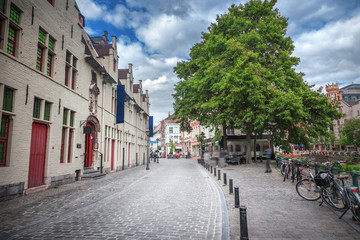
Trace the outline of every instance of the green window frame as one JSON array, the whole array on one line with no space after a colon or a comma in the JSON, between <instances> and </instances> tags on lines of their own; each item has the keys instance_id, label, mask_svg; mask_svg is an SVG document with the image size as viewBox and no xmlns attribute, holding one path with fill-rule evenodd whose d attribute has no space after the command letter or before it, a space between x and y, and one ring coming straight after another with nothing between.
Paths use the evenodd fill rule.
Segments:
<instances>
[{"instance_id":1,"label":"green window frame","mask_svg":"<svg viewBox=\"0 0 360 240\"><path fill-rule=\"evenodd\" d=\"M71 58L71 53L68 51L66 51L66 62L70 64Z\"/></svg>"},{"instance_id":2,"label":"green window frame","mask_svg":"<svg viewBox=\"0 0 360 240\"><path fill-rule=\"evenodd\" d=\"M52 51L54 52L55 43L55 39L54 39L51 37L49 37L48 48Z\"/></svg>"},{"instance_id":3,"label":"green window frame","mask_svg":"<svg viewBox=\"0 0 360 240\"><path fill-rule=\"evenodd\" d=\"M76 68L77 68L77 59L74 55L73 57L73 67Z\"/></svg>"},{"instance_id":4,"label":"green window frame","mask_svg":"<svg viewBox=\"0 0 360 240\"><path fill-rule=\"evenodd\" d=\"M50 76L52 75L52 68L53 56L50 54L48 54L47 61L47 75Z\"/></svg>"},{"instance_id":5,"label":"green window frame","mask_svg":"<svg viewBox=\"0 0 360 240\"><path fill-rule=\"evenodd\" d=\"M16 30L12 27L10 25L8 32L8 36L7 53L8 53L14 56L15 56L16 44L16 38L17 30Z\"/></svg>"},{"instance_id":6,"label":"green window frame","mask_svg":"<svg viewBox=\"0 0 360 240\"><path fill-rule=\"evenodd\" d=\"M4 90L3 105L3 110L5 111L12 112L13 110L13 102L14 94L14 90L5 86Z\"/></svg>"},{"instance_id":7,"label":"green window frame","mask_svg":"<svg viewBox=\"0 0 360 240\"><path fill-rule=\"evenodd\" d=\"M70 113L70 126L73 127L74 125L74 119L75 113L76 112L72 111Z\"/></svg>"},{"instance_id":8,"label":"green window frame","mask_svg":"<svg viewBox=\"0 0 360 240\"><path fill-rule=\"evenodd\" d=\"M45 46L46 42L46 35L47 33L43 30L40 28L39 29L39 39L38 39L40 43L44 44Z\"/></svg>"},{"instance_id":9,"label":"green window frame","mask_svg":"<svg viewBox=\"0 0 360 240\"><path fill-rule=\"evenodd\" d=\"M34 100L33 114L33 118L35 118L40 119L40 115L41 103L41 99L35 97Z\"/></svg>"},{"instance_id":10,"label":"green window frame","mask_svg":"<svg viewBox=\"0 0 360 240\"><path fill-rule=\"evenodd\" d=\"M44 120L49 121L50 121L51 105L51 103L46 101L45 101L44 116Z\"/></svg>"},{"instance_id":11,"label":"green window frame","mask_svg":"<svg viewBox=\"0 0 360 240\"><path fill-rule=\"evenodd\" d=\"M63 125L67 125L68 110L69 109L65 109L64 107L63 120Z\"/></svg>"},{"instance_id":12,"label":"green window frame","mask_svg":"<svg viewBox=\"0 0 360 240\"><path fill-rule=\"evenodd\" d=\"M19 24L20 22L20 11L13 6L11 6L10 11L10 18L14 23Z\"/></svg>"},{"instance_id":13,"label":"green window frame","mask_svg":"<svg viewBox=\"0 0 360 240\"><path fill-rule=\"evenodd\" d=\"M37 51L37 55L36 68L37 70L42 71L43 54L44 51L43 50L41 47L38 47Z\"/></svg>"},{"instance_id":14,"label":"green window frame","mask_svg":"<svg viewBox=\"0 0 360 240\"><path fill-rule=\"evenodd\" d=\"M10 126L10 117L6 115L2 115L1 119L0 138L0 166L6 166L6 159L7 151L8 141Z\"/></svg>"}]
</instances>

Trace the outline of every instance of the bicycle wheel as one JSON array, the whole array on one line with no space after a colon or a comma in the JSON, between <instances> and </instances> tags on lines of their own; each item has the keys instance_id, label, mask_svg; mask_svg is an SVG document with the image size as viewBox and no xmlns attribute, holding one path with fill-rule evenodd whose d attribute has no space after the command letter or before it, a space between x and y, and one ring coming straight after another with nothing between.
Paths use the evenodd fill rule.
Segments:
<instances>
[{"instance_id":1,"label":"bicycle wheel","mask_svg":"<svg viewBox=\"0 0 360 240\"><path fill-rule=\"evenodd\" d=\"M348 209L345 202L342 197L340 192L337 188L330 186L326 188L321 188L320 194L323 201L331 208L336 211L344 211Z\"/></svg>"},{"instance_id":2,"label":"bicycle wheel","mask_svg":"<svg viewBox=\"0 0 360 240\"><path fill-rule=\"evenodd\" d=\"M358 199L357 201L359 195L357 194L359 193L352 193L353 195L351 197L352 201L351 199L352 204L351 202L351 206L350 208L353 214L353 219L359 222L360 222L360 202L358 202Z\"/></svg>"},{"instance_id":3,"label":"bicycle wheel","mask_svg":"<svg viewBox=\"0 0 360 240\"><path fill-rule=\"evenodd\" d=\"M285 182L285 180L289 178L288 174L289 176L289 169L288 164L285 168L284 173L284 177L283 181Z\"/></svg>"},{"instance_id":4,"label":"bicycle wheel","mask_svg":"<svg viewBox=\"0 0 360 240\"><path fill-rule=\"evenodd\" d=\"M283 164L282 163L280 170L281 174L284 175L285 173L285 166L287 165Z\"/></svg>"},{"instance_id":5,"label":"bicycle wheel","mask_svg":"<svg viewBox=\"0 0 360 240\"><path fill-rule=\"evenodd\" d=\"M315 180L308 178L310 179L303 179L297 182L296 186L296 190L299 195L306 200L311 201L315 201L319 199L320 199L320 189L316 184L314 181Z\"/></svg>"}]
</instances>

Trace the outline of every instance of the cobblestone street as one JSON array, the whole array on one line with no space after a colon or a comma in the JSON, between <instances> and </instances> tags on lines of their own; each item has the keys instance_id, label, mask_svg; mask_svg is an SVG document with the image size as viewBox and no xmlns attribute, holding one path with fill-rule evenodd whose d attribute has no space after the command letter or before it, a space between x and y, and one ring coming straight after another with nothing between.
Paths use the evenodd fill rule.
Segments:
<instances>
[{"instance_id":1,"label":"cobblestone street","mask_svg":"<svg viewBox=\"0 0 360 240\"><path fill-rule=\"evenodd\" d=\"M265 161L262 163L258 163L242 165L230 165L224 168L220 168L221 172L221 181L216 180L223 190L227 203L229 212L230 232L230 239L240 239L240 230L239 209L234 207L234 194L229 195L229 186L223 186L223 173L227 173L227 179L233 179L234 185L239 187L240 197L240 205L247 206L247 212L249 239L321 239L325 240L334 239L360 239L360 224L351 220L352 213L350 211L341 219L324 204L319 206L320 201L313 202L302 199L297 193L295 188L295 184L288 180L284 183L281 173L272 165L272 173L264 173L265 169ZM214 176L209 171L209 176Z\"/></svg>"},{"instance_id":2,"label":"cobblestone street","mask_svg":"<svg viewBox=\"0 0 360 240\"><path fill-rule=\"evenodd\" d=\"M160 164L151 163L149 172L145 170L145 165L124 171L111 174L102 179L89 181L82 181L37 193L13 200L0 203L0 239L51 239L55 238L72 239L221 239L222 232L222 213L219 190L215 183L194 160L176 159L160 159Z\"/></svg>"}]
</instances>

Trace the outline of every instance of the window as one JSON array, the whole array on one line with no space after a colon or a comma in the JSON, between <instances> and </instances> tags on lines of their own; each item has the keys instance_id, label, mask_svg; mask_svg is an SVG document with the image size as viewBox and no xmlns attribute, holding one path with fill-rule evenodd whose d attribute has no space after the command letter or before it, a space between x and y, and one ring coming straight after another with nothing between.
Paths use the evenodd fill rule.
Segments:
<instances>
[{"instance_id":1,"label":"window","mask_svg":"<svg viewBox=\"0 0 360 240\"><path fill-rule=\"evenodd\" d=\"M113 71L116 72L116 60L114 58L113 63Z\"/></svg>"},{"instance_id":2,"label":"window","mask_svg":"<svg viewBox=\"0 0 360 240\"><path fill-rule=\"evenodd\" d=\"M6 166L7 162L7 154L9 139L10 134L11 118L11 113L12 113L14 109L13 104L14 106L14 100L15 90L5 86L2 89L0 84L0 90L3 90L3 103L2 110L0 113L1 118L0 133L0 167L2 167Z\"/></svg>"},{"instance_id":3,"label":"window","mask_svg":"<svg viewBox=\"0 0 360 240\"><path fill-rule=\"evenodd\" d=\"M7 42L7 53L8 53L13 56L16 56L17 45L19 33L20 15L20 10L15 7L16 6L11 5L10 9L10 13L9 18L10 19L9 24Z\"/></svg>"},{"instance_id":4,"label":"window","mask_svg":"<svg viewBox=\"0 0 360 240\"><path fill-rule=\"evenodd\" d=\"M226 134L229 135L234 135L234 129L232 128L230 129L226 129Z\"/></svg>"},{"instance_id":5,"label":"window","mask_svg":"<svg viewBox=\"0 0 360 240\"><path fill-rule=\"evenodd\" d=\"M79 60L68 51L66 51L66 55L65 74L65 85L69 87L74 90L75 90L76 84L77 64L77 61Z\"/></svg>"},{"instance_id":6,"label":"window","mask_svg":"<svg viewBox=\"0 0 360 240\"><path fill-rule=\"evenodd\" d=\"M67 163L71 163L72 149L73 142L74 128L75 112L68 109L64 108L63 113L63 123L61 135L60 156L60 163L65 163L65 160Z\"/></svg>"},{"instance_id":7,"label":"window","mask_svg":"<svg viewBox=\"0 0 360 240\"><path fill-rule=\"evenodd\" d=\"M0 0L0 12L5 13L5 0Z\"/></svg>"},{"instance_id":8,"label":"window","mask_svg":"<svg viewBox=\"0 0 360 240\"><path fill-rule=\"evenodd\" d=\"M44 120L49 121L50 121L50 117L51 103L46 101L45 102L44 116Z\"/></svg>"},{"instance_id":9,"label":"window","mask_svg":"<svg viewBox=\"0 0 360 240\"><path fill-rule=\"evenodd\" d=\"M14 90L7 87L5 87L4 90L3 108L4 111L12 112L13 110L13 104Z\"/></svg>"},{"instance_id":10,"label":"window","mask_svg":"<svg viewBox=\"0 0 360 240\"><path fill-rule=\"evenodd\" d=\"M51 111L52 103L44 100L37 97L34 98L33 113L33 118L41 120L50 121L51 119Z\"/></svg>"},{"instance_id":11,"label":"window","mask_svg":"<svg viewBox=\"0 0 360 240\"><path fill-rule=\"evenodd\" d=\"M173 133L173 127L169 127L169 133Z\"/></svg>"},{"instance_id":12,"label":"window","mask_svg":"<svg viewBox=\"0 0 360 240\"><path fill-rule=\"evenodd\" d=\"M6 166L6 161L8 142L10 125L10 120L8 115L2 115L1 121L0 138L0 166Z\"/></svg>"},{"instance_id":13,"label":"window","mask_svg":"<svg viewBox=\"0 0 360 240\"><path fill-rule=\"evenodd\" d=\"M44 67L46 67L46 75L51 77L53 73L52 74L53 65L53 61L55 54L54 52L55 48L55 39L50 36L46 31L41 28L39 28L38 43L37 54L36 65L36 69L43 72ZM46 65L44 62L46 58Z\"/></svg>"},{"instance_id":14,"label":"window","mask_svg":"<svg viewBox=\"0 0 360 240\"><path fill-rule=\"evenodd\" d=\"M40 119L41 103L41 99L35 97L34 101L33 114L33 118L35 118Z\"/></svg>"}]
</instances>

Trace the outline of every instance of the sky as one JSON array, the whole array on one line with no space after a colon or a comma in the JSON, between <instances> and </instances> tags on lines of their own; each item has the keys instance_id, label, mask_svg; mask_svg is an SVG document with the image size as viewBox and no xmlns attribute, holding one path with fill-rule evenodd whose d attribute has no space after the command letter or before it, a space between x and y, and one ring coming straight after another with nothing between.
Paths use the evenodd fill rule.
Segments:
<instances>
[{"instance_id":1,"label":"sky","mask_svg":"<svg viewBox=\"0 0 360 240\"><path fill-rule=\"evenodd\" d=\"M190 48L196 43L201 42L201 33L206 32L211 23L214 23L217 15L224 14L232 4L243 4L248 1L241 0L100 0L76 0L81 12L85 17L85 29L90 36L102 36L105 30L112 36L117 36L119 63L119 69L127 69L129 63L133 63L133 73L135 81L143 80L143 90L149 90L150 104L150 115L154 116L155 125L168 116L168 112L173 113L173 100L174 86L179 80L173 71L173 67L180 61L189 59ZM293 56L299 57L301 61L295 71L305 73L304 80L313 86L315 90L330 83L338 83L340 88L353 83L360 83L360 0L278 0L275 7L279 9L281 15L288 18L287 36L291 37L294 42L295 48Z\"/></svg>"}]
</instances>

